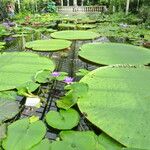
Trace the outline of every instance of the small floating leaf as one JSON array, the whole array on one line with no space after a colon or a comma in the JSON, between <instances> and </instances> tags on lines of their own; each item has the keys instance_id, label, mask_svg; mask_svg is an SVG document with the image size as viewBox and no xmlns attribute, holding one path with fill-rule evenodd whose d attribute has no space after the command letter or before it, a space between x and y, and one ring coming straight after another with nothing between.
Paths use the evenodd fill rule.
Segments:
<instances>
[{"instance_id":1,"label":"small floating leaf","mask_svg":"<svg viewBox=\"0 0 150 150\"><path fill-rule=\"evenodd\" d=\"M38 144L29 150L51 150L51 144L49 140L47 139L42 140L39 144Z\"/></svg>"},{"instance_id":2,"label":"small floating leaf","mask_svg":"<svg viewBox=\"0 0 150 150\"><path fill-rule=\"evenodd\" d=\"M17 90L18 95L25 96L29 96L33 94L30 92L34 92L40 85L40 84L30 81L31 82L26 82L26 83L21 85L18 87L17 88L18 92Z\"/></svg>"},{"instance_id":3,"label":"small floating leaf","mask_svg":"<svg viewBox=\"0 0 150 150\"><path fill-rule=\"evenodd\" d=\"M0 98L0 124L5 121L10 119L16 116L19 112L19 106L18 102L15 101L11 99L12 100Z\"/></svg>"},{"instance_id":4,"label":"small floating leaf","mask_svg":"<svg viewBox=\"0 0 150 150\"><path fill-rule=\"evenodd\" d=\"M44 83L48 82L48 79L50 79L50 71L48 70L44 70L37 72L37 73L34 78L35 78L36 81L40 83Z\"/></svg>"},{"instance_id":5,"label":"small floating leaf","mask_svg":"<svg viewBox=\"0 0 150 150\"><path fill-rule=\"evenodd\" d=\"M71 143L64 141L54 141L51 145L51 150L76 150L76 148L72 145L71 144Z\"/></svg>"},{"instance_id":6,"label":"small floating leaf","mask_svg":"<svg viewBox=\"0 0 150 150\"><path fill-rule=\"evenodd\" d=\"M46 121L51 127L62 130L72 129L73 127L77 126L77 125L79 121L79 115L77 111L73 109L68 109L70 110L60 110L59 112L53 111L49 111L49 112L46 116Z\"/></svg>"},{"instance_id":7,"label":"small floating leaf","mask_svg":"<svg viewBox=\"0 0 150 150\"><path fill-rule=\"evenodd\" d=\"M25 118L17 121L8 126L7 137L3 142L3 146L5 150L28 150L37 144L42 140L46 133L46 128L43 122L42 121L38 121L31 123L30 124L29 118Z\"/></svg>"},{"instance_id":8,"label":"small floating leaf","mask_svg":"<svg viewBox=\"0 0 150 150\"><path fill-rule=\"evenodd\" d=\"M79 69L77 73L76 72L76 76L84 76L90 72L89 70L83 69Z\"/></svg>"},{"instance_id":9,"label":"small floating leaf","mask_svg":"<svg viewBox=\"0 0 150 150\"><path fill-rule=\"evenodd\" d=\"M57 107L65 109L69 109L70 108L77 103L78 99L79 98L85 95L86 95L86 94L88 90L88 85L84 83L74 83L69 85L68 84L65 88L66 90L70 90L65 94L64 98L63 96L60 100L57 100Z\"/></svg>"},{"instance_id":10,"label":"small floating leaf","mask_svg":"<svg viewBox=\"0 0 150 150\"><path fill-rule=\"evenodd\" d=\"M6 137L6 124L2 124L1 126L0 124L0 143L2 139Z\"/></svg>"}]
</instances>

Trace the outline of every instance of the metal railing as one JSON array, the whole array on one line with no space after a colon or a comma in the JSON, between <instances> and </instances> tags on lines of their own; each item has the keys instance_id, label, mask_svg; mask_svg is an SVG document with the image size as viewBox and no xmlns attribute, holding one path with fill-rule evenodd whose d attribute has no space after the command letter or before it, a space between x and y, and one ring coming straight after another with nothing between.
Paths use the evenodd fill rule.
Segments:
<instances>
[{"instance_id":1,"label":"metal railing","mask_svg":"<svg viewBox=\"0 0 150 150\"><path fill-rule=\"evenodd\" d=\"M60 13L90 13L103 12L107 10L106 6L57 6L57 12Z\"/></svg>"}]
</instances>

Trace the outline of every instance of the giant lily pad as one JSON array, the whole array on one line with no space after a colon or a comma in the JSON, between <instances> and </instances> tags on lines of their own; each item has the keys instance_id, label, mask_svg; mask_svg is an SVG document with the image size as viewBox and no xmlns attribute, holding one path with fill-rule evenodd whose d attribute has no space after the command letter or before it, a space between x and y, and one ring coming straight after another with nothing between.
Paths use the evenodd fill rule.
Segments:
<instances>
[{"instance_id":1,"label":"giant lily pad","mask_svg":"<svg viewBox=\"0 0 150 150\"><path fill-rule=\"evenodd\" d=\"M38 40L26 43L26 48L31 49L37 51L57 51L64 50L70 47L71 43L70 41L64 40L50 39L52 40Z\"/></svg>"},{"instance_id":2,"label":"giant lily pad","mask_svg":"<svg viewBox=\"0 0 150 150\"><path fill-rule=\"evenodd\" d=\"M58 28L66 30L64 29L69 29L67 30L72 29L76 29L76 25L74 24L66 23L68 24L62 23L58 25Z\"/></svg>"},{"instance_id":3,"label":"giant lily pad","mask_svg":"<svg viewBox=\"0 0 150 150\"><path fill-rule=\"evenodd\" d=\"M95 39L99 37L99 34L94 32L89 31L85 31L81 30L80 31L74 30L67 30L65 31L60 31L52 33L51 36L53 38L59 39L74 40L86 40Z\"/></svg>"},{"instance_id":4,"label":"giant lily pad","mask_svg":"<svg viewBox=\"0 0 150 150\"><path fill-rule=\"evenodd\" d=\"M82 25L84 24L77 24L77 29L83 29L83 30L87 29L91 29L96 27L96 25L86 24Z\"/></svg>"},{"instance_id":5,"label":"giant lily pad","mask_svg":"<svg viewBox=\"0 0 150 150\"><path fill-rule=\"evenodd\" d=\"M148 49L131 45L116 43L94 43L90 44L86 44L81 47L81 51L79 52L79 56L85 60L96 64L108 65L115 64L146 64L150 63L150 52Z\"/></svg>"},{"instance_id":6,"label":"giant lily pad","mask_svg":"<svg viewBox=\"0 0 150 150\"><path fill-rule=\"evenodd\" d=\"M76 126L77 126L77 125L79 121L79 115L77 111L73 109L68 109L70 110L60 110L60 112L52 111L50 111L46 116L46 121L51 127L63 130L71 129Z\"/></svg>"},{"instance_id":7,"label":"giant lily pad","mask_svg":"<svg viewBox=\"0 0 150 150\"><path fill-rule=\"evenodd\" d=\"M37 144L42 140L46 133L46 128L43 122L42 121L38 121L31 123L30 122L29 118L24 118L26 119L19 120L15 122L8 126L7 138L4 140L3 144L3 148L6 150L28 150L33 147L33 146Z\"/></svg>"},{"instance_id":8,"label":"giant lily pad","mask_svg":"<svg viewBox=\"0 0 150 150\"><path fill-rule=\"evenodd\" d=\"M28 82L35 82L34 75L35 77L36 73L42 70L48 70L53 71L54 67L54 65L52 61L47 58L40 56L39 55L27 52L14 52L12 53L4 53L0 55L0 69L1 67L0 76L0 91L8 90L10 89L14 89Z\"/></svg>"},{"instance_id":9,"label":"giant lily pad","mask_svg":"<svg viewBox=\"0 0 150 150\"><path fill-rule=\"evenodd\" d=\"M4 42L0 42L0 50L2 50L3 49L5 44L7 43Z\"/></svg>"},{"instance_id":10,"label":"giant lily pad","mask_svg":"<svg viewBox=\"0 0 150 150\"><path fill-rule=\"evenodd\" d=\"M98 138L99 138L99 143L104 146L106 150L120 150L124 147L119 143L117 142L113 139L104 133L103 133L101 134L100 134Z\"/></svg>"},{"instance_id":11,"label":"giant lily pad","mask_svg":"<svg viewBox=\"0 0 150 150\"><path fill-rule=\"evenodd\" d=\"M82 113L87 113L86 117L94 124L106 133L117 141L125 146L132 148L147 149L150 147L150 108L150 94L149 90L150 84L150 69L142 67L135 68L133 67L127 67L105 67L94 70L84 77L81 81L88 84L89 88L88 93L83 97L79 98L78 103L79 108Z\"/></svg>"}]
</instances>

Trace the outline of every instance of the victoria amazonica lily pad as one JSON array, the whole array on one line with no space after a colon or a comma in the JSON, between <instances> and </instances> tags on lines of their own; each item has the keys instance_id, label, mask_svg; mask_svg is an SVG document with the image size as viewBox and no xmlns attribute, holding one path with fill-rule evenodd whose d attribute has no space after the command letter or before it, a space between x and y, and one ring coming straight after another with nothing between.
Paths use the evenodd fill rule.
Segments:
<instances>
[{"instance_id":1,"label":"victoria amazonica lily pad","mask_svg":"<svg viewBox=\"0 0 150 150\"><path fill-rule=\"evenodd\" d=\"M58 25L58 28L63 29L76 29L76 26L77 25L68 23L64 24L66 23L62 23Z\"/></svg>"},{"instance_id":2,"label":"victoria amazonica lily pad","mask_svg":"<svg viewBox=\"0 0 150 150\"><path fill-rule=\"evenodd\" d=\"M11 53L4 53L0 55L0 69L1 67L0 76L0 91L8 90L17 88L26 83L33 82L33 83L37 81L36 80L34 77L37 73L42 71L43 70L47 70L52 71L54 70L54 66L53 62L49 59L45 57L39 56L39 55L27 52L15 52Z\"/></svg>"},{"instance_id":3,"label":"victoria amazonica lily pad","mask_svg":"<svg viewBox=\"0 0 150 150\"><path fill-rule=\"evenodd\" d=\"M150 94L149 90L150 84L150 69L148 68L140 67L136 68L132 67L127 67L105 67L97 69L91 72L81 79L81 82L88 84L89 88L88 92L84 97L80 97L78 101L78 106L82 113L87 113L86 118L110 136L123 145L131 148L148 149L150 148L150 105Z\"/></svg>"},{"instance_id":4,"label":"victoria amazonica lily pad","mask_svg":"<svg viewBox=\"0 0 150 150\"><path fill-rule=\"evenodd\" d=\"M53 38L59 39L74 40L88 40L95 39L99 37L99 34L94 32L81 30L77 31L79 30L67 30L65 31L60 31L52 33L51 36Z\"/></svg>"},{"instance_id":5,"label":"victoria amazonica lily pad","mask_svg":"<svg viewBox=\"0 0 150 150\"><path fill-rule=\"evenodd\" d=\"M26 48L31 49L37 51L58 51L67 49L71 46L71 42L66 40L50 39L52 40L38 40L26 43Z\"/></svg>"},{"instance_id":6,"label":"victoria amazonica lily pad","mask_svg":"<svg viewBox=\"0 0 150 150\"><path fill-rule=\"evenodd\" d=\"M73 109L68 109L70 110L61 110L58 112L54 111L50 111L46 116L46 121L51 127L62 130L72 129L73 127L77 126L77 125L79 121L79 115L77 111Z\"/></svg>"},{"instance_id":7,"label":"victoria amazonica lily pad","mask_svg":"<svg viewBox=\"0 0 150 150\"><path fill-rule=\"evenodd\" d=\"M79 53L79 57L83 59L92 63L105 65L118 64L146 64L150 63L150 52L148 49L136 46L124 44L116 43L93 43L91 44L86 44L81 47L81 51Z\"/></svg>"},{"instance_id":8,"label":"victoria amazonica lily pad","mask_svg":"<svg viewBox=\"0 0 150 150\"><path fill-rule=\"evenodd\" d=\"M122 150L123 146L119 143L117 142L113 139L104 133L103 133L101 134L100 134L98 138L99 138L99 143L104 146L106 150Z\"/></svg>"}]
</instances>

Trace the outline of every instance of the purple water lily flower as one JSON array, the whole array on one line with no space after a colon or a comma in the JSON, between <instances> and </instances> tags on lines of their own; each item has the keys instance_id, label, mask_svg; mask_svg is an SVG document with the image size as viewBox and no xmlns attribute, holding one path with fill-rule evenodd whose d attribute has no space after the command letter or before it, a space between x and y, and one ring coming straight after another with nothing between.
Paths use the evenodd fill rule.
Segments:
<instances>
[{"instance_id":1,"label":"purple water lily flower","mask_svg":"<svg viewBox=\"0 0 150 150\"><path fill-rule=\"evenodd\" d=\"M7 20L7 21L2 23L2 25L6 27L7 28L12 27L16 25L15 23Z\"/></svg>"},{"instance_id":2,"label":"purple water lily flower","mask_svg":"<svg viewBox=\"0 0 150 150\"><path fill-rule=\"evenodd\" d=\"M52 75L53 77L57 77L61 75L60 74L59 72L53 72Z\"/></svg>"},{"instance_id":3,"label":"purple water lily flower","mask_svg":"<svg viewBox=\"0 0 150 150\"><path fill-rule=\"evenodd\" d=\"M65 83L69 84L73 83L73 78L71 77L66 77L64 80Z\"/></svg>"},{"instance_id":4,"label":"purple water lily flower","mask_svg":"<svg viewBox=\"0 0 150 150\"><path fill-rule=\"evenodd\" d=\"M3 22L2 25L7 28L9 28L10 27L7 22Z\"/></svg>"},{"instance_id":5,"label":"purple water lily flower","mask_svg":"<svg viewBox=\"0 0 150 150\"><path fill-rule=\"evenodd\" d=\"M6 42L10 42L16 39L12 37L5 37L4 40Z\"/></svg>"},{"instance_id":6,"label":"purple water lily flower","mask_svg":"<svg viewBox=\"0 0 150 150\"><path fill-rule=\"evenodd\" d=\"M8 22L8 25L11 27L15 26L15 23L13 22Z\"/></svg>"}]
</instances>

